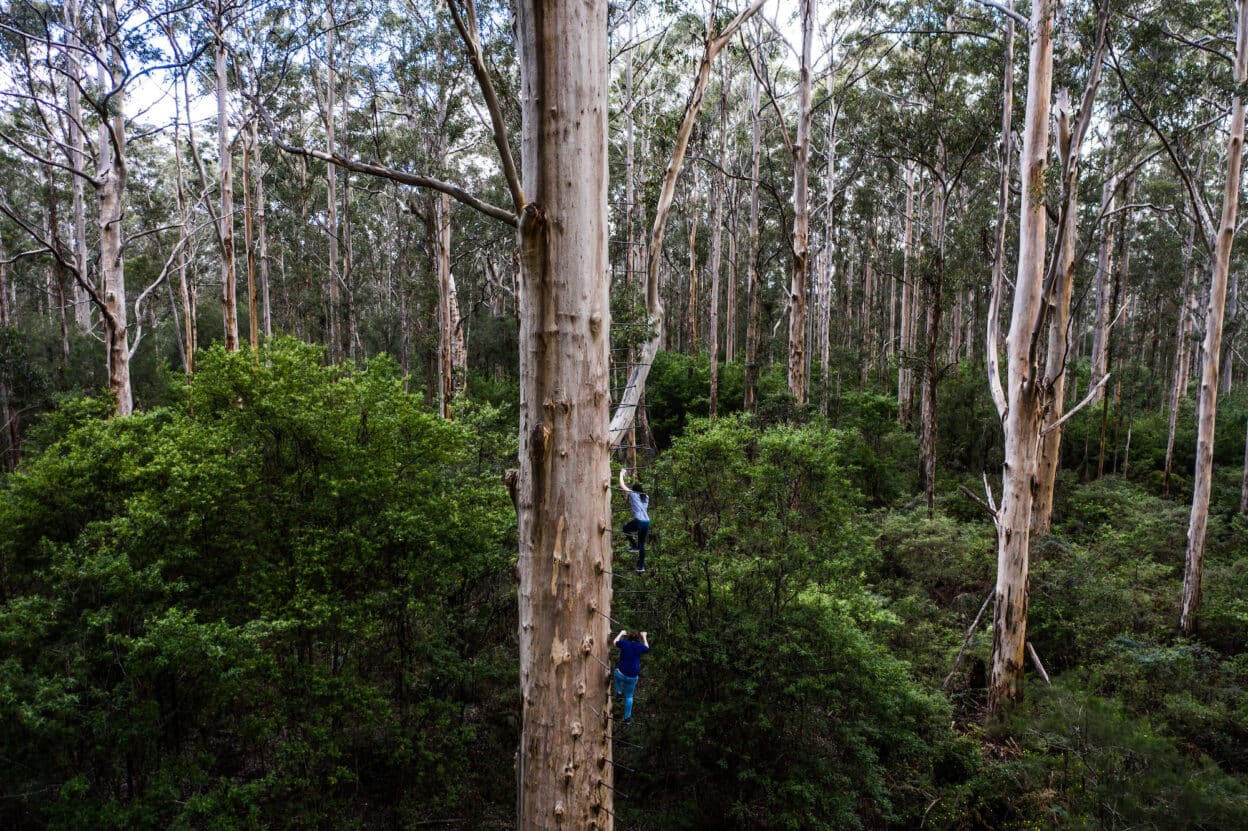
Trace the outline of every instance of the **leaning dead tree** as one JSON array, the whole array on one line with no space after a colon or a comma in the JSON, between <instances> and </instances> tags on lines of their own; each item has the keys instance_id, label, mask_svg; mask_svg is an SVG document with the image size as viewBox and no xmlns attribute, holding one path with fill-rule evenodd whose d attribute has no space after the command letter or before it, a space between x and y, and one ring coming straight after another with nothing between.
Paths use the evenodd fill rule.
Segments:
<instances>
[{"instance_id":1,"label":"leaning dead tree","mask_svg":"<svg viewBox=\"0 0 1248 831\"><path fill-rule=\"evenodd\" d=\"M677 184L693 129L709 79L713 62L743 23L760 10L768 0L758 0L740 13L717 34L713 31L716 8L714 2L708 18L703 55L688 99L662 183L650 236L646 276L646 308L648 323L648 339L641 347L640 356L630 372L625 388L610 422L609 441L612 447L619 445L629 429L642 396L651 365L661 346L663 338L663 308L659 290L659 269L667 220L673 204Z\"/></svg>"}]
</instances>

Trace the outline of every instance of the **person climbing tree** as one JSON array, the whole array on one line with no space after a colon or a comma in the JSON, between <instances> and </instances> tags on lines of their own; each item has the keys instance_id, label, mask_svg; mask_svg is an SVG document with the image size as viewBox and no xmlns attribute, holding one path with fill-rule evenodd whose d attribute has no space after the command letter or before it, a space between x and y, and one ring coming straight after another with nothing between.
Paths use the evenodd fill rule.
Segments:
<instances>
[{"instance_id":1,"label":"person climbing tree","mask_svg":"<svg viewBox=\"0 0 1248 831\"><path fill-rule=\"evenodd\" d=\"M645 544L649 533L650 523L648 515L649 498L638 482L634 481L631 487L625 482L625 468L621 468L619 476L620 487L628 496L630 508L633 518L624 525L622 530L629 543L629 552L639 554L635 570L639 573L645 572Z\"/></svg>"},{"instance_id":2,"label":"person climbing tree","mask_svg":"<svg viewBox=\"0 0 1248 831\"><path fill-rule=\"evenodd\" d=\"M620 649L620 658L613 673L616 694L624 696L624 723L631 723L634 694L638 679L640 667L640 657L649 651L647 632L631 632L625 629L619 632L612 644Z\"/></svg>"}]
</instances>

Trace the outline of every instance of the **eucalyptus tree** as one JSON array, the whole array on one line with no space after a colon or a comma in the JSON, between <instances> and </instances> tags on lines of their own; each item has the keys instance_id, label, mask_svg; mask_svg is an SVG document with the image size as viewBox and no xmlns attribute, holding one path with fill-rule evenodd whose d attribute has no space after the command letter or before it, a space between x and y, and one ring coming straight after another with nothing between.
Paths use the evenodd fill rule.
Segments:
<instances>
[{"instance_id":1,"label":"eucalyptus tree","mask_svg":"<svg viewBox=\"0 0 1248 831\"><path fill-rule=\"evenodd\" d=\"M0 94L7 103L24 102L34 109L35 119L14 123L0 133L0 138L29 161L80 179L94 190L98 253L94 269L83 270L83 258L67 251L59 238L6 199L0 198L0 210L84 290L103 320L109 389L118 415L128 415L133 409L129 364L138 340L131 343L124 255L133 236L127 233L128 134L132 124L126 110L127 96L141 79L180 62L161 53L154 45L159 39L159 20L177 12L173 7L122 4L115 0L98 0L83 5L78 14L54 18L23 2L3 26L4 33L26 57L35 56L58 80L46 91L7 87ZM64 84L75 90L85 109L75 120L56 92ZM95 134L93 163L87 165L77 136ZM81 63L54 60L57 53L74 52ZM67 134L56 125L72 121ZM71 34L64 26L77 27Z\"/></svg>"},{"instance_id":2,"label":"eucalyptus tree","mask_svg":"<svg viewBox=\"0 0 1248 831\"><path fill-rule=\"evenodd\" d=\"M1232 7L1214 3L1185 6L1172 25L1161 26L1145 15L1131 32L1132 42L1113 55L1115 72L1134 112L1160 142L1183 186L1195 227L1195 239L1207 255L1210 278L1202 344L1194 483L1187 542L1179 629L1186 635L1194 632L1201 603L1205 538L1207 529L1224 316L1231 256L1237 225L1245 123L1244 102L1238 91L1248 77L1248 8L1239 0ZM1170 122L1154 110L1159 101L1164 104L1189 89L1192 77L1226 90L1230 115L1225 143L1225 175L1221 178L1222 204L1220 217L1216 221L1204 186L1172 134ZM1185 59L1180 65L1182 82L1174 90L1159 82L1157 63L1166 56ZM1203 34L1212 24L1224 34L1206 39ZM1233 55L1222 51L1222 42L1235 42ZM1139 57L1128 57L1136 47ZM1228 84L1226 66L1231 70Z\"/></svg>"},{"instance_id":3,"label":"eucalyptus tree","mask_svg":"<svg viewBox=\"0 0 1248 831\"><path fill-rule=\"evenodd\" d=\"M989 383L1005 431L1005 462L1002 475L1001 505L993 517L999 534L989 697L990 710L997 713L1006 701L1021 699L1028 602L1029 539L1034 482L1043 403L1041 381L1031 344L1038 336L1044 292L1044 258L1047 215L1043 195L1047 165L1053 58L1052 30L1055 7L1053 0L1034 0L1028 25L1029 51L1023 146L1020 158L1021 189L1018 267L1014 288L1011 322L1007 340L1007 385L1003 391L995 360L991 361ZM990 333L989 353L997 348ZM995 332L995 321L989 321L989 332Z\"/></svg>"},{"instance_id":4,"label":"eucalyptus tree","mask_svg":"<svg viewBox=\"0 0 1248 831\"><path fill-rule=\"evenodd\" d=\"M968 175L983 165L992 141L990 115L997 103L986 78L995 75L996 26L981 20L967 26L952 25L954 6L945 4L912 11L900 26L900 55L880 81L873 141L901 164L915 165L931 190L923 237L924 251L912 272L920 293L921 321L916 311L915 327L922 322L920 358L902 353L900 360L914 367L920 378L920 470L929 511L935 504L937 445L937 387L947 367L941 365L942 321L946 301L947 249L951 224L957 224L958 190L967 186Z\"/></svg>"}]
</instances>

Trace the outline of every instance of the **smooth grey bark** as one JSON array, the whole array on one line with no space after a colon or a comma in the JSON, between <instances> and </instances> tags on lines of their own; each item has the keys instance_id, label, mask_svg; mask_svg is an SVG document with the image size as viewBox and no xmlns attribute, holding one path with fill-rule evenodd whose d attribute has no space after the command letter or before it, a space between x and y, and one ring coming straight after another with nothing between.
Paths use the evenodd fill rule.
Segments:
<instances>
[{"instance_id":1,"label":"smooth grey bark","mask_svg":"<svg viewBox=\"0 0 1248 831\"><path fill-rule=\"evenodd\" d=\"M1230 260L1235 234L1241 185L1242 155L1245 126L1244 98L1236 93L1232 96L1226 155L1226 170L1221 218L1214 240L1210 289L1205 321L1205 333L1202 349L1202 370L1198 404L1197 441L1193 496L1189 525L1179 629L1186 635L1194 633L1201 604L1205 538L1212 478L1212 465L1222 333ZM1248 79L1248 11L1243 0L1237 0L1236 43L1233 77L1237 91Z\"/></svg>"},{"instance_id":2,"label":"smooth grey bark","mask_svg":"<svg viewBox=\"0 0 1248 831\"><path fill-rule=\"evenodd\" d=\"M1046 218L1043 195L1047 160L1052 72L1052 26L1055 8L1054 0L1037 0L1033 4L1029 29L1029 67L1022 154L1020 158L1022 185L1020 204L1019 253L1010 329L1007 338L1007 362L1006 407L1003 417L1005 444L1001 505L995 517L998 534L998 554L989 696L989 712L999 713L1005 702L1022 698L1028 600L1030 519L1036 474L1036 454L1042 413L1040 376L1030 345L1038 333L1043 297Z\"/></svg>"}]
</instances>

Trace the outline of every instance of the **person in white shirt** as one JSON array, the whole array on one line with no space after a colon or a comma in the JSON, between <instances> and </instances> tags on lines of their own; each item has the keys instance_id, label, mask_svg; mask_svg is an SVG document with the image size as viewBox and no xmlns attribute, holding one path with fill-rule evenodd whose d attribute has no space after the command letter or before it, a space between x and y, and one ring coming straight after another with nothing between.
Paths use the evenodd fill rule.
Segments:
<instances>
[{"instance_id":1,"label":"person in white shirt","mask_svg":"<svg viewBox=\"0 0 1248 831\"><path fill-rule=\"evenodd\" d=\"M621 488L628 496L630 508L633 518L623 526L622 530L629 543L629 552L639 554L635 570L640 573L646 571L645 562L645 544L649 533L650 525L648 514L649 498L638 482L634 481L631 487L625 482L625 469L621 468L619 475L619 483Z\"/></svg>"}]
</instances>

